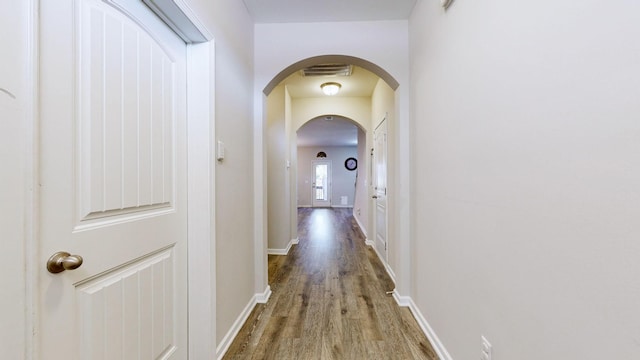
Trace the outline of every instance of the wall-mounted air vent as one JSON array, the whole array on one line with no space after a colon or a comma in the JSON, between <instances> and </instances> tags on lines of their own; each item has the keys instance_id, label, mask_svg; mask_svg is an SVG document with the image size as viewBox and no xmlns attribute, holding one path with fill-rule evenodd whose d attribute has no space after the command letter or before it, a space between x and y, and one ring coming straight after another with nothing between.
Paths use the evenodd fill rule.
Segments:
<instances>
[{"instance_id":1,"label":"wall-mounted air vent","mask_svg":"<svg viewBox=\"0 0 640 360\"><path fill-rule=\"evenodd\" d=\"M352 74L353 66L345 64L320 64L305 68L301 71L303 76L349 76Z\"/></svg>"}]
</instances>

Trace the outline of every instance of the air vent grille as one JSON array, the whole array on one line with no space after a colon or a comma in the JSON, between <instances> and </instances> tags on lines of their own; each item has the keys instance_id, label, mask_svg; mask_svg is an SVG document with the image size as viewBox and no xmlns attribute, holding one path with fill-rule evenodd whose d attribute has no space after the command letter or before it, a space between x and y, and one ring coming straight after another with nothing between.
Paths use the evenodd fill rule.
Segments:
<instances>
[{"instance_id":1,"label":"air vent grille","mask_svg":"<svg viewBox=\"0 0 640 360\"><path fill-rule=\"evenodd\" d=\"M305 68L301 71L303 76L349 76L352 74L353 66L345 64L320 64Z\"/></svg>"}]
</instances>

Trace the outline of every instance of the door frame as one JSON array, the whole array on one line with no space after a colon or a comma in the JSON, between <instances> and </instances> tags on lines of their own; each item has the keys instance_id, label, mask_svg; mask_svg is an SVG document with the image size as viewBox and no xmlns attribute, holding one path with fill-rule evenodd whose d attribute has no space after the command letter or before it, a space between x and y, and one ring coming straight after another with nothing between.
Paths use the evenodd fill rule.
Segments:
<instances>
[{"instance_id":1,"label":"door frame","mask_svg":"<svg viewBox=\"0 0 640 360\"><path fill-rule=\"evenodd\" d=\"M372 215L373 241L373 246L378 256L383 262L387 271L395 283L396 280L395 275L388 263L389 241L389 198L387 190L389 187L389 177L388 173L389 163L388 126L388 121L386 115L375 127L373 131L373 146L371 154L372 186L373 195L371 199L372 203ZM384 143L385 161L385 188L384 192L385 200L385 235L385 248L382 254L378 248L378 240L377 236L378 232L377 214L378 206L378 200L373 196L378 196L377 181L378 174L377 167L377 156L378 152L376 138L379 130L384 123L385 129L385 139Z\"/></svg>"},{"instance_id":2,"label":"door frame","mask_svg":"<svg viewBox=\"0 0 640 360\"><path fill-rule=\"evenodd\" d=\"M187 146L188 256L188 288L189 356L195 358L215 358L215 345L212 340L216 339L215 326L216 293L215 278L215 159L211 156L215 134L214 88L215 82L215 46L213 34L204 26L190 7L182 0L161 1L145 0L146 4L167 23L172 23L172 28L186 42L187 90ZM26 360L42 358L37 345L40 337L38 308L39 296L37 292L38 275L46 260L46 254L39 254L39 194L37 185L39 181L39 91L39 4L40 0L28 0L29 14L27 19L29 26L27 43L29 43L27 86L28 99L25 119L26 125L23 133L19 135L25 137L27 155L23 157L25 176L28 182L23 199L25 203L24 270L17 270L16 276L22 276L25 280L24 296L26 307L24 317L26 325L25 344ZM109 3L118 2L111 0L102 0Z\"/></svg>"}]
</instances>

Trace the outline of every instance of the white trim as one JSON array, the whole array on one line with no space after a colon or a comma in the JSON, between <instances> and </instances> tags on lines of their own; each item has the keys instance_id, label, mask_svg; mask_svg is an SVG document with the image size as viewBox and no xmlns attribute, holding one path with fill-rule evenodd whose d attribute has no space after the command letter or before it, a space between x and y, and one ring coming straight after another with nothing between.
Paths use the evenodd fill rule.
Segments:
<instances>
[{"instance_id":1,"label":"white trim","mask_svg":"<svg viewBox=\"0 0 640 360\"><path fill-rule=\"evenodd\" d=\"M377 249L375 241L368 239L365 229L362 225L360 221L357 216L353 215L354 218L361 231L362 231L365 237L365 245L372 247L377 256L380 260L384 266L387 273L392 280L395 285L396 283L396 277L395 273L386 260L385 260Z\"/></svg>"},{"instance_id":2,"label":"white trim","mask_svg":"<svg viewBox=\"0 0 640 360\"><path fill-rule=\"evenodd\" d=\"M216 350L216 358L221 359L225 355L233 341L248 318L257 303L255 295L245 307L231 327L225 336L220 342Z\"/></svg>"},{"instance_id":3,"label":"white trim","mask_svg":"<svg viewBox=\"0 0 640 360\"><path fill-rule=\"evenodd\" d=\"M260 294L256 294L255 297L255 299L256 303L265 304L267 303L272 293L270 286L267 286L264 292Z\"/></svg>"},{"instance_id":4,"label":"white trim","mask_svg":"<svg viewBox=\"0 0 640 360\"><path fill-rule=\"evenodd\" d=\"M396 276L393 270L389 265L382 257L380 253L375 245L375 242L372 241L367 239L365 243L367 245L371 247L374 251L384 266L387 273L390 277L394 284L396 284Z\"/></svg>"},{"instance_id":5,"label":"white trim","mask_svg":"<svg viewBox=\"0 0 640 360\"><path fill-rule=\"evenodd\" d=\"M392 224L393 232L391 239L393 239L394 257L397 261L395 270L397 274L397 288L404 293L412 294L413 274L413 260L412 251L414 247L410 241L414 238L413 225L416 220L414 204L415 185L413 180L412 169L413 154L412 146L415 142L413 127L414 121L410 115L410 90L401 86L395 90L395 114L392 118L391 125L391 134L394 147L392 158L393 166L393 172L388 180L391 186L389 190L391 197L390 210L388 221ZM406 85L410 82L408 77L403 77L399 82Z\"/></svg>"},{"instance_id":6,"label":"white trim","mask_svg":"<svg viewBox=\"0 0 640 360\"><path fill-rule=\"evenodd\" d=\"M275 249L269 248L268 251L268 255L288 255L289 252L293 245L297 245L299 243L299 239L297 238L290 241L285 249Z\"/></svg>"},{"instance_id":7,"label":"white trim","mask_svg":"<svg viewBox=\"0 0 640 360\"><path fill-rule=\"evenodd\" d=\"M301 208L312 208L312 206L310 205L299 205L296 207Z\"/></svg>"},{"instance_id":8,"label":"white trim","mask_svg":"<svg viewBox=\"0 0 640 360\"><path fill-rule=\"evenodd\" d=\"M391 267L390 267L388 263L384 262L382 263L385 265L385 269L387 272L387 273L391 278L394 284L396 283L396 277L395 273Z\"/></svg>"},{"instance_id":9,"label":"white trim","mask_svg":"<svg viewBox=\"0 0 640 360\"><path fill-rule=\"evenodd\" d=\"M393 292L393 297L398 305L401 307L409 307L409 308L421 329L428 339L436 352L440 360L452 360L452 358L435 332L429 324L411 297L407 296L401 296L395 288Z\"/></svg>"},{"instance_id":10,"label":"white trim","mask_svg":"<svg viewBox=\"0 0 640 360\"><path fill-rule=\"evenodd\" d=\"M211 42L187 44L187 95L188 157L187 161L188 187L188 280L189 355L194 358L211 358L214 354L214 346L211 339L215 339L216 275L215 256L215 164L211 155L215 130L214 109L212 100L214 95L214 44Z\"/></svg>"},{"instance_id":11,"label":"white trim","mask_svg":"<svg viewBox=\"0 0 640 360\"><path fill-rule=\"evenodd\" d=\"M400 296L396 297L396 293L394 289L394 297L400 306L406 306L397 301L399 297L401 299L403 304L408 302L408 306L414 317L424 333L427 337L434 349L440 360L452 360L452 358L441 341L420 311L417 306L411 298L412 297L402 297Z\"/></svg>"},{"instance_id":12,"label":"white trim","mask_svg":"<svg viewBox=\"0 0 640 360\"><path fill-rule=\"evenodd\" d=\"M216 359L222 359L228 350L233 341L257 304L260 303L266 303L270 297L271 293L271 289L268 285L264 292L264 293L254 295L240 314L218 346L216 350Z\"/></svg>"},{"instance_id":13,"label":"white trim","mask_svg":"<svg viewBox=\"0 0 640 360\"><path fill-rule=\"evenodd\" d=\"M356 222L365 238L365 242L367 245L371 245L368 242L370 241L366 239L368 238L368 237L366 229L362 224L359 218L359 217L354 214L353 216L356 221Z\"/></svg>"},{"instance_id":14,"label":"white trim","mask_svg":"<svg viewBox=\"0 0 640 360\"><path fill-rule=\"evenodd\" d=\"M331 205L331 208L353 208L353 205Z\"/></svg>"},{"instance_id":15,"label":"white trim","mask_svg":"<svg viewBox=\"0 0 640 360\"><path fill-rule=\"evenodd\" d=\"M146 4L156 14L187 43L187 152L188 244L188 336L189 356L195 358L211 358L214 354L214 346L212 340L216 338L216 310L215 221L215 162L211 157L213 142L215 135L215 110L213 101L215 94L215 52L213 35L203 24L192 9L182 0L146 0Z\"/></svg>"},{"instance_id":16,"label":"white trim","mask_svg":"<svg viewBox=\"0 0 640 360\"><path fill-rule=\"evenodd\" d=\"M180 0L143 0L143 2L177 34L187 43L199 43L206 42L212 39L210 32L204 26L197 17L191 8L187 4Z\"/></svg>"},{"instance_id":17,"label":"white trim","mask_svg":"<svg viewBox=\"0 0 640 360\"><path fill-rule=\"evenodd\" d=\"M28 99L25 103L26 112L25 141L27 153L25 157L25 180L29 182L25 187L25 242L24 253L25 267L24 278L26 282L25 289L25 312L24 316L25 322L25 360L37 359L39 351L38 342L35 335L39 332L38 321L40 313L39 309L38 276L40 270L39 247L39 216L40 212L39 183L39 156L40 152L39 143L40 104L39 70L40 66L39 59L40 38L39 31L39 0L29 0L28 27L28 62L28 78L27 89Z\"/></svg>"},{"instance_id":18,"label":"white trim","mask_svg":"<svg viewBox=\"0 0 640 360\"><path fill-rule=\"evenodd\" d=\"M254 94L254 144L253 148L254 172L254 207L253 212L254 234L254 291L258 292L268 286L268 259L267 248L268 248L267 237L268 232L267 225L267 218L268 212L267 205L266 158L265 134L266 114L266 95L256 92ZM256 104L260 104L259 108Z\"/></svg>"},{"instance_id":19,"label":"white trim","mask_svg":"<svg viewBox=\"0 0 640 360\"><path fill-rule=\"evenodd\" d=\"M412 302L411 298L407 296L402 296L398 293L397 289L393 289L393 297L396 301L397 304L401 307L410 307Z\"/></svg>"}]
</instances>

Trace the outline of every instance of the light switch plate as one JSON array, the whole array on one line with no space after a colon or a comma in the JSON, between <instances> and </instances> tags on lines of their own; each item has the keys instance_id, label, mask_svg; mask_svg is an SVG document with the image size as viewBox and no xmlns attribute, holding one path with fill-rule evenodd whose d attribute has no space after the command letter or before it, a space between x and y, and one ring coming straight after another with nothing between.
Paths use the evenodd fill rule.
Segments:
<instances>
[{"instance_id":1,"label":"light switch plate","mask_svg":"<svg viewBox=\"0 0 640 360\"><path fill-rule=\"evenodd\" d=\"M217 154L216 158L219 162L220 161L224 160L225 156L225 149L224 144L222 141L218 140L217 143L217 148L216 150Z\"/></svg>"}]
</instances>

